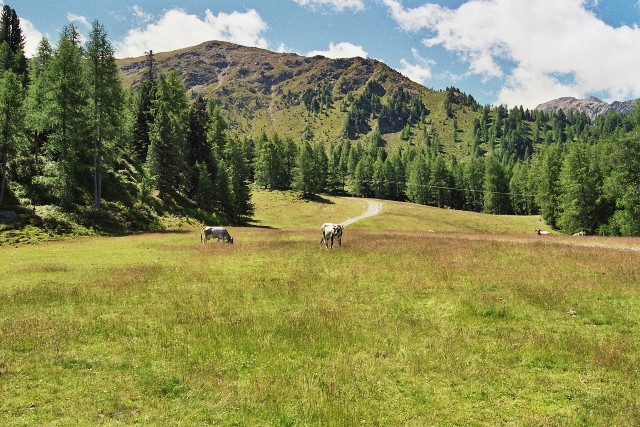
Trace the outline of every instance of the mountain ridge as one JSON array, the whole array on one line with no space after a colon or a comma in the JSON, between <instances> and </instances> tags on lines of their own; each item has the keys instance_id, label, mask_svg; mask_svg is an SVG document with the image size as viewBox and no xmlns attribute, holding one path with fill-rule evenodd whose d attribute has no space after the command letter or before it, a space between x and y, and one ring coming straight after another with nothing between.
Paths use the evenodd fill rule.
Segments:
<instances>
[{"instance_id":1,"label":"mountain ridge","mask_svg":"<svg viewBox=\"0 0 640 427\"><path fill-rule=\"evenodd\" d=\"M293 53L282 53L215 40L169 52L154 53L154 67L161 72L176 70L184 82L191 97L201 96L214 100L228 120L229 130L234 137L256 137L262 133L273 134L298 140L303 136L328 145L343 138L345 123L352 107L370 82L376 83L382 104L387 105L395 92L401 89L421 100L428 112L425 122L419 124L421 133L426 130L442 134L442 144L454 150L465 150L457 142L463 140L469 144L472 133L472 107L460 105L459 101L470 98L459 92L453 94L455 106L447 106L447 91L437 91L412 81L384 63L375 59L358 57L333 59L322 56L306 57ZM142 80L147 66L147 57L117 59L125 86L137 87ZM385 144L392 146L403 145L401 131L386 132L382 129ZM318 110L312 112L306 104L305 96L325 95L329 94ZM369 118L368 132L361 132L351 139L362 139L375 132L377 122L375 115ZM451 113L452 108L456 111L457 123L455 123ZM418 127L411 130L418 137Z\"/></svg>"},{"instance_id":2,"label":"mountain ridge","mask_svg":"<svg viewBox=\"0 0 640 427\"><path fill-rule=\"evenodd\" d=\"M625 114L631 114L634 104L639 100L615 101L609 103L593 96L584 99L580 99L573 97L563 97L548 101L539 105L534 109L549 113L553 113L561 109L565 112L572 110L583 112L593 121L599 116L612 111Z\"/></svg>"}]
</instances>

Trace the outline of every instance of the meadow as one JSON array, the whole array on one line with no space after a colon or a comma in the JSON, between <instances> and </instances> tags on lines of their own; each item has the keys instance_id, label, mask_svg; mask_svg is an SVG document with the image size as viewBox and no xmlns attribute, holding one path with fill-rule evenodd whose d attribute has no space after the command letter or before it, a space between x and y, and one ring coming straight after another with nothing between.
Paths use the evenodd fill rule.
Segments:
<instances>
[{"instance_id":1,"label":"meadow","mask_svg":"<svg viewBox=\"0 0 640 427\"><path fill-rule=\"evenodd\" d=\"M0 420L3 425L70 425L373 426L525 426L640 425L640 240L632 239L533 235L538 217L501 217L383 201L382 213L347 226L342 246L327 252L320 244L320 225L326 221L340 222L363 213L368 203L363 199L324 197L314 201L298 200L289 193L255 192L256 215L250 226L229 228L236 244L201 244L198 225L186 223L172 231L117 237L92 237L38 244L0 247Z\"/></svg>"}]
</instances>

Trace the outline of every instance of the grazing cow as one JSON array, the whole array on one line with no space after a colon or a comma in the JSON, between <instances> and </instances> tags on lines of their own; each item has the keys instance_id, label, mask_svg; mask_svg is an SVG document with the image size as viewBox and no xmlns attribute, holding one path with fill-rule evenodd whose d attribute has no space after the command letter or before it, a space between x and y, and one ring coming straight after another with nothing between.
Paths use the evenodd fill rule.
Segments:
<instances>
[{"instance_id":1,"label":"grazing cow","mask_svg":"<svg viewBox=\"0 0 640 427\"><path fill-rule=\"evenodd\" d=\"M224 227L204 226L202 230L201 239L201 243L207 243L210 238L217 238L219 243L220 240L227 243L233 244L233 238Z\"/></svg>"},{"instance_id":2,"label":"grazing cow","mask_svg":"<svg viewBox=\"0 0 640 427\"><path fill-rule=\"evenodd\" d=\"M573 234L573 236L585 236L588 234L584 231L580 231L578 232Z\"/></svg>"},{"instance_id":3,"label":"grazing cow","mask_svg":"<svg viewBox=\"0 0 640 427\"><path fill-rule=\"evenodd\" d=\"M336 237L340 246L341 246L341 241L343 230L343 226L339 224L326 223L321 226L322 235L322 239L320 243L324 242L328 251L329 248L329 240L331 243L331 249L333 245L334 237Z\"/></svg>"},{"instance_id":4,"label":"grazing cow","mask_svg":"<svg viewBox=\"0 0 640 427\"><path fill-rule=\"evenodd\" d=\"M548 231L539 229L540 228L536 228L535 230L536 234L541 235L551 235L552 233Z\"/></svg>"}]
</instances>

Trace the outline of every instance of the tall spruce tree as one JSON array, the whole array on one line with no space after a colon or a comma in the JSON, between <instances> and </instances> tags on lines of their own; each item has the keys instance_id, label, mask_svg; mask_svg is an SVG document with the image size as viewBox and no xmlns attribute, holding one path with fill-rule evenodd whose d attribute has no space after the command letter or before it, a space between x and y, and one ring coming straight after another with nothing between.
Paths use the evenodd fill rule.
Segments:
<instances>
[{"instance_id":1,"label":"tall spruce tree","mask_svg":"<svg viewBox=\"0 0 640 427\"><path fill-rule=\"evenodd\" d=\"M249 178L251 173L250 166L246 157L246 151L244 143L227 138L227 142L223 154L228 167L229 183L233 197L231 209L231 220L238 221L243 217L251 216L254 211L254 206L251 200L251 195Z\"/></svg>"},{"instance_id":2,"label":"tall spruce tree","mask_svg":"<svg viewBox=\"0 0 640 427\"><path fill-rule=\"evenodd\" d=\"M38 45L35 56L31 60L30 74L28 87L25 102L25 126L31 145L28 168L32 178L42 175L41 149L48 136L52 131L52 126L51 117L47 108L48 103L47 99L48 83L46 77L45 71L54 54L54 49L46 38L42 38Z\"/></svg>"},{"instance_id":3,"label":"tall spruce tree","mask_svg":"<svg viewBox=\"0 0 640 427\"><path fill-rule=\"evenodd\" d=\"M89 102L91 118L91 129L93 144L93 169L94 173L93 192L93 206L98 209L101 205L102 189L103 163L106 150L110 151L114 149L114 143L119 131L121 124L123 97L122 85L119 76L119 70L115 60L113 48L104 28L98 21L94 21L86 44L87 72L89 95Z\"/></svg>"},{"instance_id":4,"label":"tall spruce tree","mask_svg":"<svg viewBox=\"0 0 640 427\"><path fill-rule=\"evenodd\" d=\"M79 185L86 175L90 153L87 145L89 122L86 93L88 89L83 74L82 52L80 46L80 35L75 26L71 25L64 28L56 50L46 69L47 90L44 108L49 116L48 121L51 125L51 133L47 141L47 150L52 167L51 181L64 207L70 208L79 190L87 190Z\"/></svg>"},{"instance_id":5,"label":"tall spruce tree","mask_svg":"<svg viewBox=\"0 0 640 427\"><path fill-rule=\"evenodd\" d=\"M199 181L199 178L202 174L199 164L203 164L209 175L210 179L215 180L217 164L210 145L207 139L207 134L209 127L209 117L207 109L207 104L203 97L198 96L191 106L189 112L189 123L186 140L185 160L189 171L187 175L188 193L193 196Z\"/></svg>"},{"instance_id":6,"label":"tall spruce tree","mask_svg":"<svg viewBox=\"0 0 640 427\"><path fill-rule=\"evenodd\" d=\"M155 59L152 49L146 55L146 68L138 94L138 106L133 131L133 142L134 150L139 162L144 162L147 157L147 153L150 143L150 129L154 119L153 106L157 88L157 79L155 65Z\"/></svg>"},{"instance_id":7,"label":"tall spruce tree","mask_svg":"<svg viewBox=\"0 0 640 427\"><path fill-rule=\"evenodd\" d=\"M559 174L560 188L558 212L558 225L564 231L570 233L581 231L586 231L591 234L597 227L597 210L599 190L602 186L599 174L596 168L591 147L584 143L572 143L564 160Z\"/></svg>"},{"instance_id":8,"label":"tall spruce tree","mask_svg":"<svg viewBox=\"0 0 640 427\"><path fill-rule=\"evenodd\" d=\"M5 189L8 181L8 167L9 163L17 153L19 144L22 139L23 125L22 90L21 84L17 76L11 71L6 71L0 80L0 206L3 205Z\"/></svg>"},{"instance_id":9,"label":"tall spruce tree","mask_svg":"<svg viewBox=\"0 0 640 427\"><path fill-rule=\"evenodd\" d=\"M296 164L294 171L293 189L302 193L303 197L308 197L320 192L320 186L319 179L316 174L317 169L316 164L317 163L313 148L309 142L304 140L299 148Z\"/></svg>"},{"instance_id":10,"label":"tall spruce tree","mask_svg":"<svg viewBox=\"0 0 640 427\"><path fill-rule=\"evenodd\" d=\"M6 44L7 52L4 63L4 69L13 71L18 77L23 86L26 86L28 81L28 62L25 56L24 50L25 46L25 38L22 32L20 21L14 9L7 5L4 5L0 14L0 45Z\"/></svg>"},{"instance_id":11,"label":"tall spruce tree","mask_svg":"<svg viewBox=\"0 0 640 427\"><path fill-rule=\"evenodd\" d=\"M484 193L483 206L483 212L495 214L506 214L511 213L511 208L508 196L509 189L508 184L508 178L504 166L500 163L491 149L485 158L483 188Z\"/></svg>"},{"instance_id":12,"label":"tall spruce tree","mask_svg":"<svg viewBox=\"0 0 640 427\"><path fill-rule=\"evenodd\" d=\"M177 192L181 177L185 172L183 152L186 142L186 131L188 111L184 85L179 79L176 72L172 71L167 76L161 75L158 80L157 91L153 106L154 119L150 129L150 146L147 160L151 174L156 179L156 187L161 198L169 195L173 195Z\"/></svg>"},{"instance_id":13,"label":"tall spruce tree","mask_svg":"<svg viewBox=\"0 0 640 427\"><path fill-rule=\"evenodd\" d=\"M420 154L415 156L409 167L408 178L406 185L406 194L410 201L420 204L428 204L430 199L429 184L430 171L429 170L424 155Z\"/></svg>"}]
</instances>

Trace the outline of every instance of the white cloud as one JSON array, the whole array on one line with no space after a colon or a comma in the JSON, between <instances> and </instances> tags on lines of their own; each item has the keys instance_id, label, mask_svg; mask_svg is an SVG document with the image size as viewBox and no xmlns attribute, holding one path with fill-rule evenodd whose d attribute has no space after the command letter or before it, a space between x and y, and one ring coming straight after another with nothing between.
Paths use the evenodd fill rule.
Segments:
<instances>
[{"instance_id":1,"label":"white cloud","mask_svg":"<svg viewBox=\"0 0 640 427\"><path fill-rule=\"evenodd\" d=\"M416 49L412 49L412 54L416 63L412 64L407 60L403 58L400 61L401 67L398 71L413 81L424 85L428 80L432 78L432 72L431 67L436 64L434 61L420 56Z\"/></svg>"},{"instance_id":2,"label":"white cloud","mask_svg":"<svg viewBox=\"0 0 640 427\"><path fill-rule=\"evenodd\" d=\"M317 50L309 52L306 56L310 56L308 57L319 55L324 56L330 58L347 58L358 57L367 58L368 54L361 46L357 45L347 42L341 42L336 44L330 42L329 48L324 51Z\"/></svg>"},{"instance_id":3,"label":"white cloud","mask_svg":"<svg viewBox=\"0 0 640 427\"><path fill-rule=\"evenodd\" d=\"M181 9L173 9L166 12L155 22L150 23L143 28L129 30L123 41L115 44L117 57L125 57L140 56L150 50L157 52L168 51L199 44L206 41L213 40L227 41L247 46L266 48L268 43L261 35L268 27L266 23L256 11L252 9L243 13L235 11L230 13L221 12L217 15L206 9L204 18L186 12Z\"/></svg>"},{"instance_id":4,"label":"white cloud","mask_svg":"<svg viewBox=\"0 0 640 427\"><path fill-rule=\"evenodd\" d=\"M347 9L351 9L353 11L361 11L365 9L364 0L292 0L295 2L303 6L306 6L315 9L319 7L326 7L334 9L336 11L341 12Z\"/></svg>"},{"instance_id":5,"label":"white cloud","mask_svg":"<svg viewBox=\"0 0 640 427\"><path fill-rule=\"evenodd\" d=\"M24 18L20 18L20 23L23 34L25 37L25 57L33 57L41 40L44 36L33 24L32 22Z\"/></svg>"},{"instance_id":6,"label":"white cloud","mask_svg":"<svg viewBox=\"0 0 640 427\"><path fill-rule=\"evenodd\" d=\"M131 7L131 10L136 18L140 21L143 22L149 22L153 19L153 15L150 14L145 12L139 5L136 4Z\"/></svg>"},{"instance_id":7,"label":"white cloud","mask_svg":"<svg viewBox=\"0 0 640 427\"><path fill-rule=\"evenodd\" d=\"M640 96L640 80L637 76L640 60L637 49L640 44L640 28L624 26L614 28L606 24L587 8L595 2L591 0L469 0L455 10L429 3L413 9L405 9L398 0L383 0L391 15L401 28L407 31L427 33L423 43L428 47L439 46L460 56L469 66L469 72L489 79L496 78L504 80L504 85L497 95L496 103L534 107L539 103L561 96L586 96L590 93L609 93L611 99L625 99ZM573 81L563 81L556 76L560 74L573 76Z\"/></svg>"},{"instance_id":8,"label":"white cloud","mask_svg":"<svg viewBox=\"0 0 640 427\"><path fill-rule=\"evenodd\" d=\"M74 14L72 13L68 13L67 16L68 21L72 23L78 23L85 27L86 28L91 28L91 25L86 17L79 15Z\"/></svg>"},{"instance_id":9,"label":"white cloud","mask_svg":"<svg viewBox=\"0 0 640 427\"><path fill-rule=\"evenodd\" d=\"M284 42L281 42L275 51L275 52L280 53L292 53L293 51L292 49L287 46Z\"/></svg>"}]
</instances>

